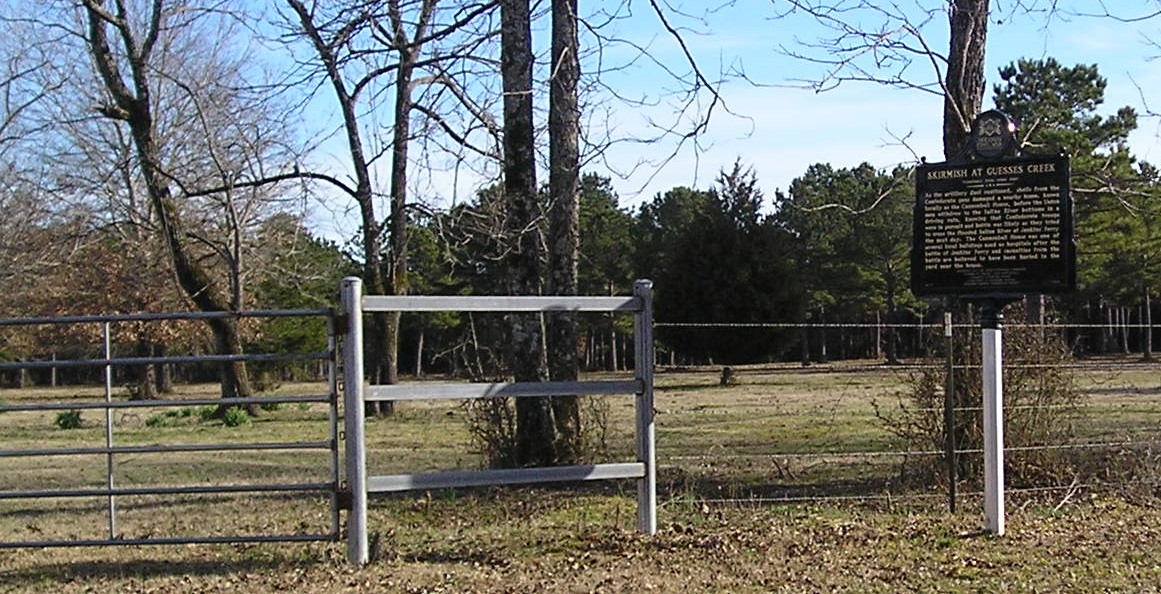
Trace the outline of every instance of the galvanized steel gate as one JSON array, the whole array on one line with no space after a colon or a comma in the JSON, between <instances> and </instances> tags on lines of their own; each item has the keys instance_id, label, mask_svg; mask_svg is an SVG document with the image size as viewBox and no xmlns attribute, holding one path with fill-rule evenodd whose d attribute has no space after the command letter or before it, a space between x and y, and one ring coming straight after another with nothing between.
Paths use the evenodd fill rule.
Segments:
<instances>
[{"instance_id":1,"label":"galvanized steel gate","mask_svg":"<svg viewBox=\"0 0 1161 594\"><path fill-rule=\"evenodd\" d=\"M105 434L98 445L35 444L11 434L0 443L0 517L28 516L27 529L0 530L0 549L118 545L333 541L340 537L337 487L339 483L338 404L333 316L327 310L185 313L0 320L0 329L34 329L99 326L103 343L96 358L0 363L0 373L26 373L32 370L51 370L86 367L104 370L104 395L84 398L65 397L36 402L25 398L0 400L0 412L12 419L26 413L38 428L54 413L63 429L62 415L81 415L87 411L98 411ZM110 325L224 318L325 318L328 331L328 348L325 352L258 354L232 356L210 355L143 357L114 357L110 337ZM113 371L116 367L149 365L214 365L238 361L250 363L312 361L325 366L326 381L317 394L226 399L216 397L145 400L132 400L113 392ZM312 496L329 503L329 521L323 518L309 531L294 530L273 534L268 527L234 534L211 530L222 518L211 515L203 520L206 533L171 535L138 525L137 534L125 534L118 522L125 512L118 505L122 499L194 497L211 499L222 496L237 498ZM244 406L254 404L265 406L295 405L304 411L325 407L327 420L318 439L310 441L249 441L238 439L238 433L224 432L216 442L162 443L149 438L163 432L146 428L141 415L148 415L148 421L191 414L192 407ZM229 483L196 481L198 468L185 469L178 484L122 485L118 478L121 463L154 455L170 457L208 455L223 464L243 463L247 457L272 452L289 452L298 457L309 451L330 461L316 481L246 477ZM19 507L48 502L63 508L85 509L93 519L93 508L102 508L104 527L78 526L68 529L68 536L42 536L35 519L54 511L51 507L28 511ZM29 486L27 481L3 480L5 475L13 478L22 470L33 474L39 466L65 465L67 460L80 484ZM104 480L97 481L83 476L99 467ZM13 432L29 430L17 420ZM131 418L132 429L123 428L125 418ZM54 440L65 431L49 434ZM56 390L68 394L69 386ZM56 476L49 483L62 482Z\"/></svg>"},{"instance_id":2,"label":"galvanized steel gate","mask_svg":"<svg viewBox=\"0 0 1161 594\"><path fill-rule=\"evenodd\" d=\"M470 470L368 477L364 419L362 414L346 414L346 483L343 495L349 495L347 531L349 561L356 566L368 563L370 556L367 521L367 501L369 493L379 493L477 486L618 479L636 479L638 488L637 531L651 535L655 533L657 518L654 408L653 395L652 282L645 280L636 282L633 296L608 297L526 296L363 296L360 278L344 278L340 295L345 330L343 343L344 407L346 411L362 411L365 401L388 401L588 395L635 395L637 461L630 462L561 467L494 470ZM458 311L463 312L625 312L634 314L635 378L627 381L608 381L394 385L364 386L362 315L366 312L412 312Z\"/></svg>"}]
</instances>

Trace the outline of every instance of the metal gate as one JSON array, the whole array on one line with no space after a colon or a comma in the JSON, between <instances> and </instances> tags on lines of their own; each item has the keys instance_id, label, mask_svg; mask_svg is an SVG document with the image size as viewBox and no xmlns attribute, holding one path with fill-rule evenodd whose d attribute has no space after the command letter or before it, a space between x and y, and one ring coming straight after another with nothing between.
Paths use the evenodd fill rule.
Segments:
<instances>
[{"instance_id":1,"label":"metal gate","mask_svg":"<svg viewBox=\"0 0 1161 594\"><path fill-rule=\"evenodd\" d=\"M336 541L340 531L338 503L339 465L338 402L334 318L328 310L297 310L123 315L0 320L0 330L10 342L32 334L55 335L59 344L71 344L72 358L0 362L0 380L39 374L42 386L35 389L0 388L0 540L0 549L118 545ZM232 318L239 321L303 318L323 319L328 334L325 351L236 355L120 356L112 338L115 331L157 324L192 324L196 328L211 318ZM279 364L311 365L324 378L301 393L226 399L205 392L150 400L135 399L131 388L115 388L115 376L150 366L187 366L203 374L236 361L256 366ZM281 435L276 421L263 424L263 414L251 426L231 409L255 405L291 420L314 438L303 440L298 430ZM279 526L257 518L272 505L303 506L293 526ZM89 381L58 382L57 374L64 369Z\"/></svg>"},{"instance_id":2,"label":"metal gate","mask_svg":"<svg viewBox=\"0 0 1161 594\"><path fill-rule=\"evenodd\" d=\"M343 334L344 409L361 412L365 401L379 401L538 397L572 395L635 395L636 460L628 462L557 467L537 467L495 470L473 470L376 476L368 476L364 420L362 414L348 414L345 419L347 488L343 491L349 494L347 535L349 561L359 567L370 561L367 519L369 494L476 486L620 479L636 479L638 490L637 531L652 536L657 528L655 429L653 396L652 283L644 279L636 282L632 296L614 297L522 296L363 296L361 279L350 277L343 280L340 293ZM607 381L394 385L364 385L363 362L363 313L392 311L521 312L535 314L546 312L626 312L634 315L635 369L634 379L626 381Z\"/></svg>"}]
</instances>

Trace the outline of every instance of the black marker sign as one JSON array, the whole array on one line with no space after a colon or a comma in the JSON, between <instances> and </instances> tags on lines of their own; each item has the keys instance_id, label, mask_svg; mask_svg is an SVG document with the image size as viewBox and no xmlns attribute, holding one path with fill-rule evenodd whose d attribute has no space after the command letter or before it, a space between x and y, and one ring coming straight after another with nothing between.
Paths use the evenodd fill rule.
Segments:
<instances>
[{"instance_id":1,"label":"black marker sign","mask_svg":"<svg viewBox=\"0 0 1161 594\"><path fill-rule=\"evenodd\" d=\"M912 291L917 295L1017 295L1029 293L1060 293L1075 290L1075 256L1068 156L1029 157L951 165L946 163L922 164L916 170L916 207L914 213L914 246L912 252Z\"/></svg>"}]
</instances>

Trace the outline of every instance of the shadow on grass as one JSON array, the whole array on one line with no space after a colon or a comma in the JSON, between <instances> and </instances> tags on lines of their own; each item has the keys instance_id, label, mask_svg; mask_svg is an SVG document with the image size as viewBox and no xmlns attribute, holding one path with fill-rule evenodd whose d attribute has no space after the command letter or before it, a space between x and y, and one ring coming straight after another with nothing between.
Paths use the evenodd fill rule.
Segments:
<instances>
[{"instance_id":1,"label":"shadow on grass","mask_svg":"<svg viewBox=\"0 0 1161 594\"><path fill-rule=\"evenodd\" d=\"M237 574L269 573L299 569L309 565L331 565L329 561L322 559L308 559L279 555L272 555L268 557L232 560L162 560L158 559L142 560L93 560L59 561L36 564L16 569L0 571L0 582L13 585L28 584L66 583L81 580L99 583L130 578L145 579L175 577L225 577Z\"/></svg>"},{"instance_id":2,"label":"shadow on grass","mask_svg":"<svg viewBox=\"0 0 1161 594\"><path fill-rule=\"evenodd\" d=\"M180 495L117 495L118 510L123 513L127 510L134 512L151 510L162 511L195 506L216 506L228 510L228 506L261 501L268 505L299 504L329 510L330 500L329 496L307 491L303 493L265 493L253 492L240 494L233 493ZM15 502L0 510L7 519L19 519L24 522L57 516L63 513L80 514L107 514L109 507L108 502L93 496L82 500L54 500L51 507L16 507ZM39 503L45 500L31 500Z\"/></svg>"}]
</instances>

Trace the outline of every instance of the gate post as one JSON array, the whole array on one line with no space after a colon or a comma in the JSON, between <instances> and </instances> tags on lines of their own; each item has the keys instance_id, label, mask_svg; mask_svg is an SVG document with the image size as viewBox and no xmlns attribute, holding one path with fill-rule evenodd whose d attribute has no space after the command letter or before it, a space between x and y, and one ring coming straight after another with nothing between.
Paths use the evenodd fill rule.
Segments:
<instances>
[{"instance_id":1,"label":"gate post","mask_svg":"<svg viewBox=\"0 0 1161 594\"><path fill-rule=\"evenodd\" d=\"M363 379L364 375L362 305L362 281L356 277L346 277L341 281L340 294L341 312L346 324L345 328L339 328L339 333L344 337L342 350L344 393L344 423L345 435L346 479L350 505L347 518L348 546L348 560L352 565L363 566L369 562L369 549L367 527L367 489L365 435L365 421L363 411Z\"/></svg>"},{"instance_id":2,"label":"gate post","mask_svg":"<svg viewBox=\"0 0 1161 594\"><path fill-rule=\"evenodd\" d=\"M637 280L634 285L634 295L639 301L640 308L634 320L636 378L640 383L641 391L636 398L637 452L639 460L645 467L645 476L638 481L638 512L637 527L639 532L648 535L653 535L657 532L656 467L653 380L654 364L652 296L652 282L648 280Z\"/></svg>"}]
</instances>

